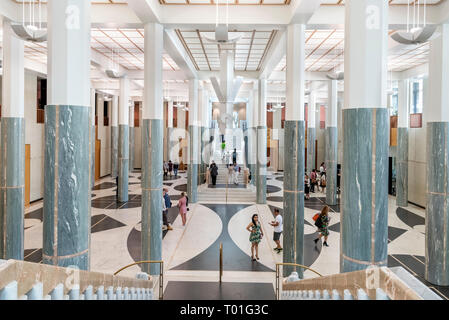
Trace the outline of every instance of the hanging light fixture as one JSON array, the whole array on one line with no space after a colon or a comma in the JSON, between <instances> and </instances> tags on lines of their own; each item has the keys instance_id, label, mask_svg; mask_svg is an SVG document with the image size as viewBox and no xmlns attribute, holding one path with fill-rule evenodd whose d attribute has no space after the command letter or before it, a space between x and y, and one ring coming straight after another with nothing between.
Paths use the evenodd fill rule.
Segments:
<instances>
[{"instance_id":1,"label":"hanging light fixture","mask_svg":"<svg viewBox=\"0 0 449 320\"><path fill-rule=\"evenodd\" d=\"M123 77L127 74L118 72L119 65L119 61L120 57L119 54L116 54L116 52L113 47L111 50L111 60L110 65L108 70L105 70L106 75L111 78L118 79ZM117 60L116 61L116 57L117 55ZM117 51L119 50L118 48Z\"/></svg>"},{"instance_id":2,"label":"hanging light fixture","mask_svg":"<svg viewBox=\"0 0 449 320\"><path fill-rule=\"evenodd\" d=\"M413 9L410 8L410 0L407 0L407 30L394 33L391 37L394 40L399 43L407 45L412 45L421 44L426 42L437 36L435 33L437 26L435 25L428 25L426 18L427 11L426 10L427 5L426 0L417 0L413 2ZM424 23L420 24L420 5L424 6L423 7L423 22ZM414 22L410 23L410 10L413 10L413 21Z\"/></svg>"},{"instance_id":3,"label":"hanging light fixture","mask_svg":"<svg viewBox=\"0 0 449 320\"><path fill-rule=\"evenodd\" d=\"M25 5L26 1L24 0L22 2L22 23L11 23L11 27L14 32L17 36L23 40L27 41L36 42L43 42L47 40L47 30L42 28L42 19L41 0L37 0L38 12L38 21L36 21L35 12L36 3L34 0L30 0L27 2L29 6L29 20L27 25L25 25Z\"/></svg>"}]
</instances>

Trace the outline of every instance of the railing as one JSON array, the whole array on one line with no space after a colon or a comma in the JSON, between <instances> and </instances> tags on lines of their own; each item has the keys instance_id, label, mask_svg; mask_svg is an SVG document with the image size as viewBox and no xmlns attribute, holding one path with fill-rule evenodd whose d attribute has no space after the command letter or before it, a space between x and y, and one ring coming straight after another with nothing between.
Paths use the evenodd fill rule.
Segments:
<instances>
[{"instance_id":1,"label":"railing","mask_svg":"<svg viewBox=\"0 0 449 320\"><path fill-rule=\"evenodd\" d=\"M114 274L114 276L121 272L122 271L132 266L140 264L145 264L143 263L150 264L159 264L160 266L160 273L159 278L160 276L159 287L159 300L163 300L163 266L164 262L161 260L149 261L151 260L146 260L144 261L139 261L128 265L121 268L117 271Z\"/></svg>"},{"instance_id":2,"label":"railing","mask_svg":"<svg viewBox=\"0 0 449 320\"><path fill-rule=\"evenodd\" d=\"M64 267L14 260L0 261L0 300L104 300L148 300L152 299L153 283L146 274L142 274L138 279L134 278L90 271L81 270L74 267Z\"/></svg>"},{"instance_id":3,"label":"railing","mask_svg":"<svg viewBox=\"0 0 449 320\"><path fill-rule=\"evenodd\" d=\"M280 298L280 266L291 266L300 267L304 269L312 271L320 277L324 276L322 275L316 271L306 266L300 264L290 263L276 263L276 299L279 300Z\"/></svg>"},{"instance_id":4,"label":"railing","mask_svg":"<svg viewBox=\"0 0 449 320\"><path fill-rule=\"evenodd\" d=\"M220 243L220 247L219 260L219 281L221 285L223 273L223 245L224 244Z\"/></svg>"}]
</instances>

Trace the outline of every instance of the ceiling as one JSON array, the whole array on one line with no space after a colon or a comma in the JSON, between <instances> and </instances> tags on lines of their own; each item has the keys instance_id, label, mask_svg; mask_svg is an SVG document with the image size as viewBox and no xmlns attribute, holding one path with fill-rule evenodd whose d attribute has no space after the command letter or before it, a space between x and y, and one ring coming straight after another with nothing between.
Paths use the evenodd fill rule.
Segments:
<instances>
[{"instance_id":1,"label":"ceiling","mask_svg":"<svg viewBox=\"0 0 449 320\"><path fill-rule=\"evenodd\" d=\"M239 35L242 37L235 43L235 69L241 71L259 71L262 60L270 46L273 38L278 30L232 30L229 34L230 39ZM197 29L183 30L175 29L176 33L181 42L184 46L197 70L202 71L215 71L220 69L219 52L219 46L208 41L205 36L212 39L216 38L213 30L209 30L201 31Z\"/></svg>"}]
</instances>

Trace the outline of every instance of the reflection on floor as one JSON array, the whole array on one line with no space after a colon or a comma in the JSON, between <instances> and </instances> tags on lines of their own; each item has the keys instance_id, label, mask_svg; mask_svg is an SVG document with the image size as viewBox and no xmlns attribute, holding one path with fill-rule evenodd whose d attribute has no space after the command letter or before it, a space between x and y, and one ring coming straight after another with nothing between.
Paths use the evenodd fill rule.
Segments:
<instances>
[{"instance_id":1,"label":"reflection on floor","mask_svg":"<svg viewBox=\"0 0 449 320\"><path fill-rule=\"evenodd\" d=\"M173 205L167 217L173 226L173 231L163 231L163 258L165 262L165 297L171 299L270 299L274 298L274 274L275 264L283 259L273 251L274 243L272 239L273 228L268 223L274 219L272 213L275 207L283 211L283 173L270 174L267 180L267 205L243 204L235 203L191 204L186 227L182 226L176 205L181 193L187 190L186 173L182 172L176 177L164 179L164 186L168 188ZM130 174L129 201L124 203L117 202L115 191L115 180L107 177L97 182L92 197L92 209L91 270L112 273L121 267L140 259L141 232L140 228L141 214L141 200L140 171L134 171ZM425 210L412 205L405 209L396 207L395 198L389 197L389 226L388 233L389 249L388 266L402 266L444 298L449 298L449 288L434 286L424 280ZM312 216L324 207L325 194L319 191L311 195L311 199L305 201L304 242L305 264L323 274L334 274L339 272L340 236L340 205L331 206L329 248L322 247L320 241L316 246L312 240L317 236ZM33 204L27 210L25 217L25 261L42 262L42 201ZM265 236L260 245L260 261L252 262L250 258L249 234L245 229L254 213L259 214ZM222 285L218 286L218 259L220 242L224 247L224 276ZM137 266L123 271L125 276L133 276L140 270ZM307 270L304 276L309 277L314 276Z\"/></svg>"}]
</instances>

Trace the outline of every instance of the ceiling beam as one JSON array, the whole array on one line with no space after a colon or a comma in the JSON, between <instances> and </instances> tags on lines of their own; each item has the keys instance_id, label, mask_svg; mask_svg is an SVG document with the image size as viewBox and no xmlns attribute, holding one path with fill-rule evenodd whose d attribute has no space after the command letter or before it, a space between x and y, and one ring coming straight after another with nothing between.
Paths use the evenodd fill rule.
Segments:
<instances>
[{"instance_id":1,"label":"ceiling beam","mask_svg":"<svg viewBox=\"0 0 449 320\"><path fill-rule=\"evenodd\" d=\"M197 71L190 58L186 50L176 34L174 30L166 29L164 31L164 49L167 54L172 58L185 75L184 79L197 78L198 76Z\"/></svg>"},{"instance_id":2,"label":"ceiling beam","mask_svg":"<svg viewBox=\"0 0 449 320\"><path fill-rule=\"evenodd\" d=\"M151 22L155 22L159 23L161 22L160 15L160 9L159 11L160 6L157 1L145 0L128 0L128 5L133 11L141 21L144 25Z\"/></svg>"},{"instance_id":3,"label":"ceiling beam","mask_svg":"<svg viewBox=\"0 0 449 320\"><path fill-rule=\"evenodd\" d=\"M260 78L269 78L271 74L279 63L286 53L286 34L285 30L279 30L275 36L267 53L264 58L260 67Z\"/></svg>"}]
</instances>

